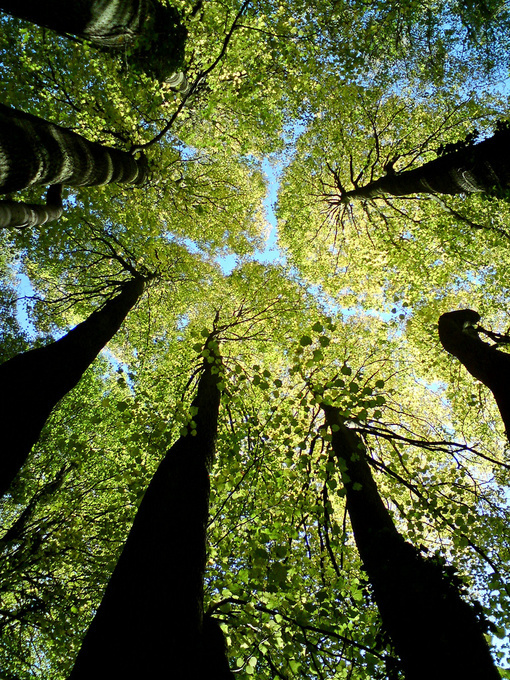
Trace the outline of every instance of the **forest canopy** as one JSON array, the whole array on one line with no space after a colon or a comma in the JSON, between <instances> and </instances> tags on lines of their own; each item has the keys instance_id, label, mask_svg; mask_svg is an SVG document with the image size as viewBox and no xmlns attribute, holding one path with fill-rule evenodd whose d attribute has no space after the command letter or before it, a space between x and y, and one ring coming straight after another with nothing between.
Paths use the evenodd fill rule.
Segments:
<instances>
[{"instance_id":1,"label":"forest canopy","mask_svg":"<svg viewBox=\"0 0 510 680\"><path fill-rule=\"evenodd\" d=\"M505 2L310 0L145 0L76 2L72 13L62 0L0 3L2 91L0 106L0 422L0 679L160 678L391 680L510 678L510 558L508 346L510 342L510 112L509 99L510 9Z\"/></svg>"}]
</instances>

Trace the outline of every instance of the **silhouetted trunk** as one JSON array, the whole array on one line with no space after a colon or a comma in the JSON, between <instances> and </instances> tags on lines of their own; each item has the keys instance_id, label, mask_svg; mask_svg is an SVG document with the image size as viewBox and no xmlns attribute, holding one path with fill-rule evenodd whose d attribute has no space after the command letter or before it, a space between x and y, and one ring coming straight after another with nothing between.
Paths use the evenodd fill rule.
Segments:
<instances>
[{"instance_id":1,"label":"silhouetted trunk","mask_svg":"<svg viewBox=\"0 0 510 680\"><path fill-rule=\"evenodd\" d=\"M173 678L177 679L206 678L218 679L231 677L226 660L222 632L214 618L203 622L203 580L206 556L206 531L209 508L209 470L213 459L220 400L218 366L205 361L193 405L198 410L194 417L196 435L189 432L174 443L159 466L145 494L122 552L95 617L86 635L69 680L90 680L100 667L102 677L135 680L142 678Z\"/></svg>"},{"instance_id":2,"label":"silhouetted trunk","mask_svg":"<svg viewBox=\"0 0 510 680\"><path fill-rule=\"evenodd\" d=\"M18 355L0 365L0 428L3 440L0 458L0 495L4 494L27 458L53 408L79 381L83 373L118 330L129 311L143 293L144 281L140 278L128 280L118 295L57 341Z\"/></svg>"},{"instance_id":3,"label":"silhouetted trunk","mask_svg":"<svg viewBox=\"0 0 510 680\"><path fill-rule=\"evenodd\" d=\"M355 199L375 198L384 195L401 196L423 193L434 194L455 194L479 192L497 195L505 194L510 185L510 130L503 130L486 140L458 151L447 154L411 170L388 174L366 185L343 193L342 199L345 203Z\"/></svg>"},{"instance_id":4,"label":"silhouetted trunk","mask_svg":"<svg viewBox=\"0 0 510 680\"><path fill-rule=\"evenodd\" d=\"M136 159L129 153L90 142L72 131L37 117L0 104L0 194L5 194L37 185L50 185L87 186L127 182L140 185L147 175L147 164L145 158Z\"/></svg>"},{"instance_id":5,"label":"silhouetted trunk","mask_svg":"<svg viewBox=\"0 0 510 680\"><path fill-rule=\"evenodd\" d=\"M491 390L498 406L508 437L510 433L510 355L481 340L478 334L476 325L481 317L476 311L467 309L446 313L439 318L438 327L440 341L445 350L457 358L471 374Z\"/></svg>"},{"instance_id":6,"label":"silhouetted trunk","mask_svg":"<svg viewBox=\"0 0 510 680\"><path fill-rule=\"evenodd\" d=\"M185 41L187 33L175 8L162 4L156 0L121 0L53 0L0 0L0 9L12 15L53 30L57 33L88 41L104 50L131 50L128 60L140 69L163 80L177 69L183 62Z\"/></svg>"},{"instance_id":7,"label":"silhouetted trunk","mask_svg":"<svg viewBox=\"0 0 510 680\"><path fill-rule=\"evenodd\" d=\"M361 438L346 426L338 408L322 405L332 432L332 447L340 468L346 493L346 504L357 547L372 588L385 630L390 636L394 647L401 660L406 680L451 680L457 678L464 680L499 680L500 676L494 665L483 632L483 627L471 606L461 598L456 582L448 577L440 565L425 558L399 534L380 496L367 461L367 455Z\"/></svg>"}]
</instances>

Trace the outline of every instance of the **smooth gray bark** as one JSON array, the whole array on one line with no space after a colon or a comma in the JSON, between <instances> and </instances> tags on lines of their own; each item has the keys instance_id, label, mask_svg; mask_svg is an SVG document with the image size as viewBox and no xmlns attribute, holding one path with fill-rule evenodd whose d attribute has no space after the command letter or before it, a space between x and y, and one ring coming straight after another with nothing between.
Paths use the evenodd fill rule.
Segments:
<instances>
[{"instance_id":1,"label":"smooth gray bark","mask_svg":"<svg viewBox=\"0 0 510 680\"><path fill-rule=\"evenodd\" d=\"M46 205L30 204L8 200L0 201L0 228L23 228L41 226L49 222L54 221L60 218L63 212L62 193L62 185L59 184L50 186L46 196Z\"/></svg>"},{"instance_id":2,"label":"smooth gray bark","mask_svg":"<svg viewBox=\"0 0 510 680\"><path fill-rule=\"evenodd\" d=\"M92 186L118 182L140 184L145 180L147 172L147 163L143 156L137 159L127 152L107 147L89 141L72 131L37 117L0 104L0 195L39 185Z\"/></svg>"},{"instance_id":3,"label":"smooth gray bark","mask_svg":"<svg viewBox=\"0 0 510 680\"><path fill-rule=\"evenodd\" d=\"M498 195L505 193L510 188L510 130L503 129L482 142L437 158L417 168L399 173L390 173L368 184L343 193L340 200L347 202L358 199L369 199L388 195L397 197L423 193L432 194L455 194L480 192Z\"/></svg>"},{"instance_id":4,"label":"smooth gray bark","mask_svg":"<svg viewBox=\"0 0 510 680\"><path fill-rule=\"evenodd\" d=\"M122 50L129 53L129 61L135 68L161 80L165 80L181 68L184 58L184 49L187 33L176 8L155 0L25 0L0 0L0 9L12 15L79 40L87 40L101 49L111 52Z\"/></svg>"}]
</instances>

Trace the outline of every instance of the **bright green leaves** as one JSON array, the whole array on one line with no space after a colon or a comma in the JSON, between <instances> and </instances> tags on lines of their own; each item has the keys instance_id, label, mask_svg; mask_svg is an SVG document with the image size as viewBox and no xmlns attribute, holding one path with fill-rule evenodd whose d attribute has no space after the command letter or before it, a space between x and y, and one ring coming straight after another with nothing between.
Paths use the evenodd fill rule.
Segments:
<instances>
[{"instance_id":1,"label":"bright green leaves","mask_svg":"<svg viewBox=\"0 0 510 680\"><path fill-rule=\"evenodd\" d=\"M452 450L447 444L456 429L468 443L479 442L487 455L500 455L492 414L482 392L466 399L456 371L436 352L435 326L441 306L477 300L487 308L502 305L495 322L505 326L509 267L504 235L510 216L503 202L472 198L413 199L344 206L326 215L323 194L339 195L329 164L346 187L380 174L396 154L396 169L431 158L436 144L456 140L458 130L492 119L507 105L478 100L461 70L443 89L423 96L416 84L401 79L413 70L406 44L406 70L387 66L400 50L394 28L423 13L421 3L367 6L326 2L261 2L245 13L222 60L178 115L171 135L147 151L153 176L143 191L108 188L73 192L65 221L36 232L9 236L9 249L20 254L40 299L34 317L40 332L66 327L94 305L83 293L119 279L118 256L159 275L108 352L130 370L120 383L110 378L107 364L60 410L34 454L33 463L2 510L6 530L45 482L54 479L64 458L73 466L60 491L41 500L30 529L10 549L5 591L9 607L28 605L30 621L11 620L2 669L16 653L31 673L12 668L15 677L61 678L111 571L135 511L160 459L176 437L196 435L197 415L187 378L207 366L223 391L215 468L211 474L211 503L206 590L210 603L223 598L231 658L236 659L240 677L311 677L330 664L337 676L366 680L385 673L379 658L370 656L380 624L360 577L360 564L345 511L346 466L329 460L329 433L319 403L336 405L351 427L362 431L371 449L377 483L405 537L418 545L442 546L474 579L505 626L509 623L507 594L494 586L480 557L486 551L500 567L504 584L508 557L496 540L508 524L504 491L508 474L466 449ZM6 18L2 37L6 101L72 126L91 139L109 138L124 148L153 138L178 108L182 95L114 65L85 46L70 45L39 32L21 33ZM188 3L177 0L189 23L189 79L218 55L240 4L227 2ZM287 145L290 130L302 135L295 149L290 141L280 190L278 230L289 267L249 260L268 232L263 201L267 190L259 156ZM49 302L57 291L81 306L48 316ZM378 80L366 90L355 81L368 62ZM215 258L234 253L239 264L225 277ZM453 380L448 393L438 380ZM359 45L370 48L368 61ZM6 247L5 268L12 258Z\"/></svg>"},{"instance_id":2,"label":"bright green leaves","mask_svg":"<svg viewBox=\"0 0 510 680\"><path fill-rule=\"evenodd\" d=\"M296 359L291 373L300 374L315 397L316 402L339 405L345 417L366 421L371 416L377 419L383 414L379 408L385 404L385 396L376 392L384 387L385 381L379 378L375 381L365 377L363 368L355 372L344 357L345 347L344 339L335 335L336 326L330 316L323 323L315 322L311 327L311 333L301 336L295 352ZM331 334L326 336L326 328ZM330 375L338 376L331 380ZM347 326L342 330L345 334Z\"/></svg>"}]
</instances>

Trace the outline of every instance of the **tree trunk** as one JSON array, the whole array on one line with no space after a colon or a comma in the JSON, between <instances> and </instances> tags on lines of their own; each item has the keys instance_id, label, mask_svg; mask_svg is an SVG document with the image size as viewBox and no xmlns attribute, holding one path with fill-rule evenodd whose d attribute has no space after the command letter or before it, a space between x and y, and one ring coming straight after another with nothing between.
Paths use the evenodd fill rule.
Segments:
<instances>
[{"instance_id":1,"label":"tree trunk","mask_svg":"<svg viewBox=\"0 0 510 680\"><path fill-rule=\"evenodd\" d=\"M435 194L455 194L479 192L497 195L501 195L508 191L510 184L510 130L505 129L498 132L490 138L467 148L441 156L417 168L399 173L388 174L364 186L343 193L341 200L347 203L356 199L376 198L384 195L403 196L422 193Z\"/></svg>"},{"instance_id":2,"label":"tree trunk","mask_svg":"<svg viewBox=\"0 0 510 680\"><path fill-rule=\"evenodd\" d=\"M4 442L0 459L0 496L6 492L10 484L23 465L32 447L36 442L47 419L58 401L76 385L84 372L111 338L115 335L129 311L138 300L144 289L143 278L133 278L124 285L121 293L57 341L18 355L0 365L0 428Z\"/></svg>"},{"instance_id":3,"label":"tree trunk","mask_svg":"<svg viewBox=\"0 0 510 680\"><path fill-rule=\"evenodd\" d=\"M51 185L47 193L45 205L30 204L8 200L0 201L0 228L23 228L41 226L49 222L59 219L63 212L62 193L62 184Z\"/></svg>"},{"instance_id":4,"label":"tree trunk","mask_svg":"<svg viewBox=\"0 0 510 680\"><path fill-rule=\"evenodd\" d=\"M24 189L34 185L62 184L72 186L89 186L120 182L140 184L144 181L147 173L147 163L143 156L137 160L129 153L90 142L72 131L37 117L0 104L0 195Z\"/></svg>"},{"instance_id":5,"label":"tree trunk","mask_svg":"<svg viewBox=\"0 0 510 680\"><path fill-rule=\"evenodd\" d=\"M445 313L439 318L438 327L439 338L444 349L458 359L473 377L481 381L493 394L499 409L508 438L510 434L510 355L485 342L480 339L476 326L481 317L476 311L468 309Z\"/></svg>"},{"instance_id":6,"label":"tree trunk","mask_svg":"<svg viewBox=\"0 0 510 680\"><path fill-rule=\"evenodd\" d=\"M138 68L152 76L164 80L183 64L184 48L187 32L176 9L155 0L75 0L44 0L0 0L0 9L14 16L55 31L60 34L88 41L98 47L109 51L129 48L133 50L128 59Z\"/></svg>"},{"instance_id":7,"label":"tree trunk","mask_svg":"<svg viewBox=\"0 0 510 680\"><path fill-rule=\"evenodd\" d=\"M361 438L346 426L338 408L322 405L327 421L332 431L332 447L340 467L346 494L346 502L356 544L373 590L374 597L384 625L401 660L406 680L451 680L457 678L464 680L499 680L500 676L494 665L483 632L483 627L471 606L461 598L457 585L438 563L426 559L399 534L380 496L367 461L367 455Z\"/></svg>"},{"instance_id":8,"label":"tree trunk","mask_svg":"<svg viewBox=\"0 0 510 680\"><path fill-rule=\"evenodd\" d=\"M91 680L101 668L101 677L137 680L141 678L178 679L210 678L217 679L231 677L225 657L222 632L213 618L203 623L203 580L206 556L206 530L209 507L209 470L213 459L220 397L218 388L220 360L218 355L216 364L205 362L193 404L198 410L193 419L196 424L196 434L189 433L179 438L168 451L150 483L135 518L132 528L94 619L86 635L69 680Z\"/></svg>"},{"instance_id":9,"label":"tree trunk","mask_svg":"<svg viewBox=\"0 0 510 680\"><path fill-rule=\"evenodd\" d=\"M121 2L109 0L54 0L0 0L0 9L14 16L53 30L58 33L86 39L98 45L116 48L133 43L140 32L147 17L148 0L125 0Z\"/></svg>"}]
</instances>

